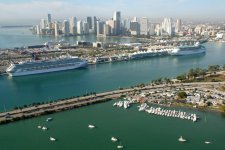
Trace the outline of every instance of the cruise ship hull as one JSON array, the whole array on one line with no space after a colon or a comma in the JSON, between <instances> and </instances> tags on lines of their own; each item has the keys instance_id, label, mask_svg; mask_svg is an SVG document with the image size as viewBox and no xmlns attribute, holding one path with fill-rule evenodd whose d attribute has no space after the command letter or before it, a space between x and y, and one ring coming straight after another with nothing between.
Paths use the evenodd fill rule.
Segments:
<instances>
[{"instance_id":1,"label":"cruise ship hull","mask_svg":"<svg viewBox=\"0 0 225 150\"><path fill-rule=\"evenodd\" d=\"M9 76L15 77L18 76L24 76L28 75L41 74L53 72L63 71L67 70L71 70L81 68L87 67L87 62L80 62L80 63L73 66L62 67L54 68L39 70L28 71L22 72L14 72L12 73L8 72Z\"/></svg>"},{"instance_id":2,"label":"cruise ship hull","mask_svg":"<svg viewBox=\"0 0 225 150\"><path fill-rule=\"evenodd\" d=\"M179 56L188 55L192 55L205 53L205 50L204 49L201 49L197 50L191 50L183 51L171 52L170 55L175 56Z\"/></svg>"}]
</instances>

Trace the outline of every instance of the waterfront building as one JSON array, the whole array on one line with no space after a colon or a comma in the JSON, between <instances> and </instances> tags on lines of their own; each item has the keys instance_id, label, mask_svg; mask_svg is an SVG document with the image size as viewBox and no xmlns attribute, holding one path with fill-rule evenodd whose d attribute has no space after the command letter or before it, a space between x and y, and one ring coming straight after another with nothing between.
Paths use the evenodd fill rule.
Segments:
<instances>
[{"instance_id":1,"label":"waterfront building","mask_svg":"<svg viewBox=\"0 0 225 150\"><path fill-rule=\"evenodd\" d=\"M83 22L81 20L77 22L77 34L82 35L83 33Z\"/></svg>"},{"instance_id":2,"label":"waterfront building","mask_svg":"<svg viewBox=\"0 0 225 150\"><path fill-rule=\"evenodd\" d=\"M140 20L140 35L148 35L148 19L146 17L142 17Z\"/></svg>"},{"instance_id":3,"label":"waterfront building","mask_svg":"<svg viewBox=\"0 0 225 150\"><path fill-rule=\"evenodd\" d=\"M51 14L48 14L48 21L47 19L48 23L49 25L52 21L51 18Z\"/></svg>"},{"instance_id":4,"label":"waterfront building","mask_svg":"<svg viewBox=\"0 0 225 150\"><path fill-rule=\"evenodd\" d=\"M36 25L36 34L39 35L40 35L40 26L38 25Z\"/></svg>"},{"instance_id":5,"label":"waterfront building","mask_svg":"<svg viewBox=\"0 0 225 150\"><path fill-rule=\"evenodd\" d=\"M64 20L63 23L63 32L64 36L68 36L70 32L69 23L69 21L68 20Z\"/></svg>"},{"instance_id":6,"label":"waterfront building","mask_svg":"<svg viewBox=\"0 0 225 150\"><path fill-rule=\"evenodd\" d=\"M149 24L148 28L149 34L149 35L153 36L151 35L155 35L155 25L153 24Z\"/></svg>"},{"instance_id":7,"label":"waterfront building","mask_svg":"<svg viewBox=\"0 0 225 150\"><path fill-rule=\"evenodd\" d=\"M108 35L116 35L116 21L115 21L112 19L105 22L107 23L105 24L109 25L110 29L110 34Z\"/></svg>"},{"instance_id":8,"label":"waterfront building","mask_svg":"<svg viewBox=\"0 0 225 150\"><path fill-rule=\"evenodd\" d=\"M115 30L115 34L117 35L121 34L121 12L119 11L115 11L114 14L113 19L116 23Z\"/></svg>"},{"instance_id":9,"label":"waterfront building","mask_svg":"<svg viewBox=\"0 0 225 150\"><path fill-rule=\"evenodd\" d=\"M56 37L59 36L59 26L57 20L54 25L55 35Z\"/></svg>"},{"instance_id":10,"label":"waterfront building","mask_svg":"<svg viewBox=\"0 0 225 150\"><path fill-rule=\"evenodd\" d=\"M76 17L72 17L68 20L70 21L70 26L69 24L70 28L70 34L75 35L77 32L77 21Z\"/></svg>"},{"instance_id":11,"label":"waterfront building","mask_svg":"<svg viewBox=\"0 0 225 150\"><path fill-rule=\"evenodd\" d=\"M161 34L161 28L160 24L156 24L155 29L155 34L158 36L162 35Z\"/></svg>"},{"instance_id":12,"label":"waterfront building","mask_svg":"<svg viewBox=\"0 0 225 150\"><path fill-rule=\"evenodd\" d=\"M175 32L178 33L181 31L181 26L182 24L181 19L177 19L176 23Z\"/></svg>"},{"instance_id":13,"label":"waterfront building","mask_svg":"<svg viewBox=\"0 0 225 150\"><path fill-rule=\"evenodd\" d=\"M92 29L92 19L89 15L86 19L87 24L88 22L89 29Z\"/></svg>"},{"instance_id":14,"label":"waterfront building","mask_svg":"<svg viewBox=\"0 0 225 150\"><path fill-rule=\"evenodd\" d=\"M134 17L134 18L130 23L130 27L131 35L139 35L140 33L140 26L138 22L136 17Z\"/></svg>"},{"instance_id":15,"label":"waterfront building","mask_svg":"<svg viewBox=\"0 0 225 150\"><path fill-rule=\"evenodd\" d=\"M104 34L104 22L100 21L97 21L97 35L101 35Z\"/></svg>"},{"instance_id":16,"label":"waterfront building","mask_svg":"<svg viewBox=\"0 0 225 150\"><path fill-rule=\"evenodd\" d=\"M104 24L104 35L107 36L111 35L111 29L110 25L106 24Z\"/></svg>"},{"instance_id":17,"label":"waterfront building","mask_svg":"<svg viewBox=\"0 0 225 150\"><path fill-rule=\"evenodd\" d=\"M47 25L47 20L43 19L41 19L40 26L41 29L46 29Z\"/></svg>"},{"instance_id":18,"label":"waterfront building","mask_svg":"<svg viewBox=\"0 0 225 150\"><path fill-rule=\"evenodd\" d=\"M97 32L97 19L94 15L92 18L92 29L91 27L92 33L96 34Z\"/></svg>"},{"instance_id":19,"label":"waterfront building","mask_svg":"<svg viewBox=\"0 0 225 150\"><path fill-rule=\"evenodd\" d=\"M123 22L122 26L123 28L123 33L125 33L129 31L130 29L130 20L128 19L124 19Z\"/></svg>"},{"instance_id":20,"label":"waterfront building","mask_svg":"<svg viewBox=\"0 0 225 150\"><path fill-rule=\"evenodd\" d=\"M89 34L89 26L88 22L84 21L83 24L83 34Z\"/></svg>"},{"instance_id":21,"label":"waterfront building","mask_svg":"<svg viewBox=\"0 0 225 150\"><path fill-rule=\"evenodd\" d=\"M164 18L164 21L162 22L162 26L161 30L162 28L162 33L160 34L164 34L162 35L167 34L168 36L172 36L173 34L172 19L173 18Z\"/></svg>"}]
</instances>

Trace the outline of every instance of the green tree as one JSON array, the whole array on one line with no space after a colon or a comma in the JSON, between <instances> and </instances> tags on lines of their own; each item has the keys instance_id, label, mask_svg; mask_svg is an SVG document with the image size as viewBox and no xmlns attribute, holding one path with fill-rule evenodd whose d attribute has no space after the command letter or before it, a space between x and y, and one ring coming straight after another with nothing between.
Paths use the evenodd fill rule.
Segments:
<instances>
[{"instance_id":1,"label":"green tree","mask_svg":"<svg viewBox=\"0 0 225 150\"><path fill-rule=\"evenodd\" d=\"M186 92L182 91L181 91L177 93L178 98L183 99L187 97L187 96Z\"/></svg>"}]
</instances>

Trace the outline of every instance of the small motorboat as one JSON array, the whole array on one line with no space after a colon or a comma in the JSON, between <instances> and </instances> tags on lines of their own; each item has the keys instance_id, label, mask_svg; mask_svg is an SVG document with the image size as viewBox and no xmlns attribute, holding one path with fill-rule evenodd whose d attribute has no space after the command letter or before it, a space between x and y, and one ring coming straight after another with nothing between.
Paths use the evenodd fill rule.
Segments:
<instances>
[{"instance_id":1,"label":"small motorboat","mask_svg":"<svg viewBox=\"0 0 225 150\"><path fill-rule=\"evenodd\" d=\"M119 140L118 139L114 137L111 137L111 141L115 142Z\"/></svg>"},{"instance_id":2,"label":"small motorboat","mask_svg":"<svg viewBox=\"0 0 225 150\"><path fill-rule=\"evenodd\" d=\"M203 142L206 144L212 144L210 143L212 142L208 141Z\"/></svg>"},{"instance_id":3,"label":"small motorboat","mask_svg":"<svg viewBox=\"0 0 225 150\"><path fill-rule=\"evenodd\" d=\"M93 125L88 125L88 128L92 129L96 127Z\"/></svg>"},{"instance_id":4,"label":"small motorboat","mask_svg":"<svg viewBox=\"0 0 225 150\"><path fill-rule=\"evenodd\" d=\"M40 129L43 127L39 125L36 127Z\"/></svg>"},{"instance_id":5,"label":"small motorboat","mask_svg":"<svg viewBox=\"0 0 225 150\"><path fill-rule=\"evenodd\" d=\"M46 121L48 122L53 120L53 118L47 118Z\"/></svg>"},{"instance_id":6,"label":"small motorboat","mask_svg":"<svg viewBox=\"0 0 225 150\"><path fill-rule=\"evenodd\" d=\"M123 149L123 146L122 145L118 145L117 148L119 149Z\"/></svg>"},{"instance_id":7,"label":"small motorboat","mask_svg":"<svg viewBox=\"0 0 225 150\"><path fill-rule=\"evenodd\" d=\"M47 130L48 128L44 126L43 125L42 130Z\"/></svg>"},{"instance_id":8,"label":"small motorboat","mask_svg":"<svg viewBox=\"0 0 225 150\"><path fill-rule=\"evenodd\" d=\"M186 142L188 140L184 139L181 135L180 138L177 140L180 142Z\"/></svg>"},{"instance_id":9,"label":"small motorboat","mask_svg":"<svg viewBox=\"0 0 225 150\"><path fill-rule=\"evenodd\" d=\"M56 139L52 137L50 137L50 141L56 141Z\"/></svg>"}]
</instances>

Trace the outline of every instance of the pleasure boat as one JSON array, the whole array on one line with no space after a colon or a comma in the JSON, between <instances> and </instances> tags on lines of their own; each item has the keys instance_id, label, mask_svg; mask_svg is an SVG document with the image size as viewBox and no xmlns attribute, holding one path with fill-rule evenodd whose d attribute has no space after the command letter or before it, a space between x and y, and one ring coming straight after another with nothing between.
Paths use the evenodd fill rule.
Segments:
<instances>
[{"instance_id":1,"label":"pleasure boat","mask_svg":"<svg viewBox=\"0 0 225 150\"><path fill-rule=\"evenodd\" d=\"M186 142L188 140L184 139L181 135L180 138L177 140L180 142Z\"/></svg>"}]
</instances>

